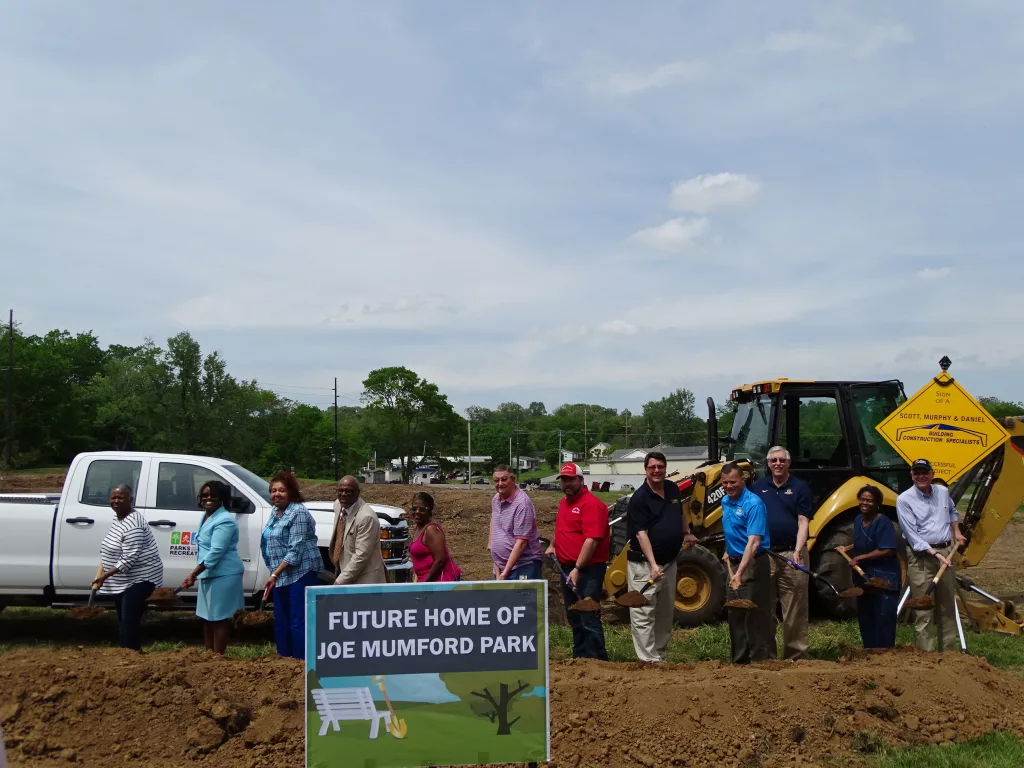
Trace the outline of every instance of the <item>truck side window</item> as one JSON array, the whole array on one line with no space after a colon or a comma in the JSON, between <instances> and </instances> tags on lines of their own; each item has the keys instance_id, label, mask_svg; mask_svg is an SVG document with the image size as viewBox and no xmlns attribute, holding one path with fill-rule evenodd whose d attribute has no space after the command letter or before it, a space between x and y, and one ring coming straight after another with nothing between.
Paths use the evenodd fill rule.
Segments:
<instances>
[{"instance_id":1,"label":"truck side window","mask_svg":"<svg viewBox=\"0 0 1024 768\"><path fill-rule=\"evenodd\" d=\"M118 460L94 460L89 465L79 502L89 505L104 506L109 506L111 490L118 485L127 484L131 487L134 496L137 490L142 463L138 461Z\"/></svg>"},{"instance_id":2,"label":"truck side window","mask_svg":"<svg viewBox=\"0 0 1024 768\"><path fill-rule=\"evenodd\" d=\"M197 465L174 462L161 462L159 466L155 508L169 510L195 510L200 508L198 496L203 484L215 479L230 485L223 477L208 469ZM236 491L232 486L232 495L238 495Z\"/></svg>"}]
</instances>

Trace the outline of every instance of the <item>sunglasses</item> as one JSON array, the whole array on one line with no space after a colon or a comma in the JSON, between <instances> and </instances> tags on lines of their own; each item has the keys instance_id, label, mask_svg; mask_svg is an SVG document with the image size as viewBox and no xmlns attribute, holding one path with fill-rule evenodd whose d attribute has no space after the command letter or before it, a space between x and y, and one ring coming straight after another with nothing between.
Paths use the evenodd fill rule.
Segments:
<instances>
[{"instance_id":1,"label":"sunglasses","mask_svg":"<svg viewBox=\"0 0 1024 768\"><path fill-rule=\"evenodd\" d=\"M413 511L429 512L432 510L426 506L418 505L413 505L409 508Z\"/></svg>"},{"instance_id":2,"label":"sunglasses","mask_svg":"<svg viewBox=\"0 0 1024 768\"><path fill-rule=\"evenodd\" d=\"M201 500L206 500L214 498L212 494L208 493L203 493L205 494L201 494L197 497Z\"/></svg>"},{"instance_id":3,"label":"sunglasses","mask_svg":"<svg viewBox=\"0 0 1024 768\"><path fill-rule=\"evenodd\" d=\"M781 457L774 457L767 459L767 463L787 463L789 460L785 458Z\"/></svg>"}]
</instances>

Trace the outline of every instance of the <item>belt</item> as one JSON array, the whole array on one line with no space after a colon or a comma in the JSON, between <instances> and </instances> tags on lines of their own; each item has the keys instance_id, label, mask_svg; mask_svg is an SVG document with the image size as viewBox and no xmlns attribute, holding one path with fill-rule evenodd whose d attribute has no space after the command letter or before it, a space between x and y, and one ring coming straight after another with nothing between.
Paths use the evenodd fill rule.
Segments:
<instances>
[{"instance_id":1,"label":"belt","mask_svg":"<svg viewBox=\"0 0 1024 768\"><path fill-rule=\"evenodd\" d=\"M930 547L936 549L941 549L948 548L951 544L951 540L947 540L947 541L935 544L930 544Z\"/></svg>"},{"instance_id":2,"label":"belt","mask_svg":"<svg viewBox=\"0 0 1024 768\"><path fill-rule=\"evenodd\" d=\"M736 557L729 556L730 563L738 563L742 561L742 556ZM754 559L766 555L766 552L763 550L758 550L754 555Z\"/></svg>"}]
</instances>

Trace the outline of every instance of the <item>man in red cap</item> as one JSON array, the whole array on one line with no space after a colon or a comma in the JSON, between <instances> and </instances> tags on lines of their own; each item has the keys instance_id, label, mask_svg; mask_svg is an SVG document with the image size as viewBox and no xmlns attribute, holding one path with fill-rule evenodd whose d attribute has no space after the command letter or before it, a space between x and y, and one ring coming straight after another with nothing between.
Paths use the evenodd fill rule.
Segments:
<instances>
[{"instance_id":1,"label":"man in red cap","mask_svg":"<svg viewBox=\"0 0 1024 768\"><path fill-rule=\"evenodd\" d=\"M561 500L556 519L554 535L546 554L554 554L564 574L568 573L568 581L576 585L580 598L589 597L600 603L609 552L609 519L607 506L586 488L581 468L573 463L566 463L561 468L558 476L565 497ZM563 583L563 597L574 639L573 656L608 660L600 612L585 612L567 609L578 600L572 589Z\"/></svg>"}]
</instances>

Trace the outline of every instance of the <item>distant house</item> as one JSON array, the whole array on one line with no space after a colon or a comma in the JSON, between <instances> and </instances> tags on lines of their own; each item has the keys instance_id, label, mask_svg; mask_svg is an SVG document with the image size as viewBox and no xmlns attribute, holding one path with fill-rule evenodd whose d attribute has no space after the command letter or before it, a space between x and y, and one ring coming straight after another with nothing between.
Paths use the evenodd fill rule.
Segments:
<instances>
[{"instance_id":1,"label":"distant house","mask_svg":"<svg viewBox=\"0 0 1024 768\"><path fill-rule=\"evenodd\" d=\"M654 451L662 452L666 458L668 475L677 472L684 475L692 474L700 464L708 460L707 448L703 446L689 446L685 447L661 445L650 448L621 449L614 451L605 457L591 460L591 473L637 475L644 475L643 461L647 453Z\"/></svg>"},{"instance_id":2,"label":"distant house","mask_svg":"<svg viewBox=\"0 0 1024 768\"><path fill-rule=\"evenodd\" d=\"M532 471L538 469L543 461L542 457L530 456L520 456L518 460L518 471Z\"/></svg>"},{"instance_id":3,"label":"distant house","mask_svg":"<svg viewBox=\"0 0 1024 768\"><path fill-rule=\"evenodd\" d=\"M590 457L595 459L606 457L611 449L611 444L604 442L599 442L592 446L589 451Z\"/></svg>"},{"instance_id":4,"label":"distant house","mask_svg":"<svg viewBox=\"0 0 1024 768\"><path fill-rule=\"evenodd\" d=\"M560 462L563 463L579 461L583 459L584 455L582 452L574 452L567 449L562 449L561 454Z\"/></svg>"}]
</instances>

